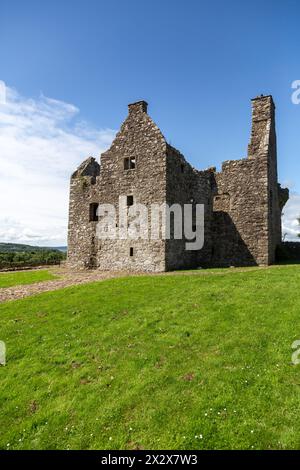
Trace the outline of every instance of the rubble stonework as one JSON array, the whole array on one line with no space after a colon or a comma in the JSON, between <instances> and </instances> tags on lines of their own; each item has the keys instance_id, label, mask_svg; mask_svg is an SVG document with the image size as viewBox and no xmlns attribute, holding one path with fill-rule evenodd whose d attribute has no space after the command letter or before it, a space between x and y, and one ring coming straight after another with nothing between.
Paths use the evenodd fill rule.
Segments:
<instances>
[{"instance_id":1,"label":"rubble stonework","mask_svg":"<svg viewBox=\"0 0 300 470\"><path fill-rule=\"evenodd\" d=\"M68 265L73 268L97 268L103 270L121 270L157 272L183 268L206 266L232 266L267 265L274 262L276 248L281 242L281 211L288 198L288 190L281 188L277 180L277 165L275 119L275 107L271 96L262 96L252 100L252 130L247 159L223 162L221 173L214 168L202 171L194 169L179 151L169 145L160 131L147 113L147 102L141 101L129 105L129 113L109 149L101 155L101 166L91 157L84 161L71 177L70 193L68 248ZM149 207L152 203L163 204L205 204L205 244L200 251L185 250L185 240L142 239L108 240L99 239L96 233L97 221L91 217L92 204L113 204L118 211L119 196L133 196L134 203L141 203Z\"/></svg>"}]
</instances>

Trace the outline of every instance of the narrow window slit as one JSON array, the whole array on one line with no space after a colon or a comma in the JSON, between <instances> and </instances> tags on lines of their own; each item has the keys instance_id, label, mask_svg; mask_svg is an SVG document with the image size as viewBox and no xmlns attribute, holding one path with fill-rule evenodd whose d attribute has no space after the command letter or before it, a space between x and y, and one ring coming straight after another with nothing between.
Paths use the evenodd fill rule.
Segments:
<instances>
[{"instance_id":1,"label":"narrow window slit","mask_svg":"<svg viewBox=\"0 0 300 470\"><path fill-rule=\"evenodd\" d=\"M134 204L133 195L128 195L127 198L127 205L128 207L133 205Z\"/></svg>"},{"instance_id":2,"label":"narrow window slit","mask_svg":"<svg viewBox=\"0 0 300 470\"><path fill-rule=\"evenodd\" d=\"M99 204L97 203L91 203L89 207L89 220L90 222L94 221L98 221L98 210Z\"/></svg>"}]
</instances>

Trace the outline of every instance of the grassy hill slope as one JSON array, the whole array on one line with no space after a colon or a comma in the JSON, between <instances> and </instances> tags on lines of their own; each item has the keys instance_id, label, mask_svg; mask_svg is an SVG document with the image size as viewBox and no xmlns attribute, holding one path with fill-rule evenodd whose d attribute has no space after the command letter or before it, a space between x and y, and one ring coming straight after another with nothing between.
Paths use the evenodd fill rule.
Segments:
<instances>
[{"instance_id":1,"label":"grassy hill slope","mask_svg":"<svg viewBox=\"0 0 300 470\"><path fill-rule=\"evenodd\" d=\"M67 247L42 247L23 244L11 243L5 243L1 242L0 245L0 252L2 253L23 252L31 252L46 251L44 250L51 251L63 251L63 252L67 251Z\"/></svg>"},{"instance_id":2,"label":"grassy hill slope","mask_svg":"<svg viewBox=\"0 0 300 470\"><path fill-rule=\"evenodd\" d=\"M300 337L300 266L282 266L263 269L209 271L161 276L146 276L122 278L50 292L15 302L0 305L0 339L7 343L7 366L0 368L0 449L50 448L93 449L101 448L190 449L234 448L257 449L300 448L300 423L298 418L300 402L300 366L291 364L292 342Z\"/></svg>"}]
</instances>

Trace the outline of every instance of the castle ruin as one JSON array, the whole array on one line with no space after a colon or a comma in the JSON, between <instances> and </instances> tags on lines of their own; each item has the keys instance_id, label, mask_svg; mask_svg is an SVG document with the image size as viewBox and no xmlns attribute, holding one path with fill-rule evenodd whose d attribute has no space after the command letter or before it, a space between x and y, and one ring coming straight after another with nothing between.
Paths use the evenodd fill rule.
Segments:
<instances>
[{"instance_id":1,"label":"castle ruin","mask_svg":"<svg viewBox=\"0 0 300 470\"><path fill-rule=\"evenodd\" d=\"M193 168L179 151L168 144L163 135L147 113L147 102L141 101L129 105L129 113L109 149L101 155L101 166L92 156L81 164L71 177L68 240L68 266L77 269L123 270L134 271L159 272L177 269L202 267L268 265L275 261L276 248L281 242L281 211L288 199L288 189L282 189L278 183L275 123L275 106L271 96L261 96L252 100L252 129L247 158L224 162L219 173L214 167L201 171ZM149 206L153 204L204 204L205 210L205 240L203 248L197 251L185 250L185 239L133 239L101 240L96 235L98 204L113 204L117 209L120 195L127 197L128 206L137 202Z\"/></svg>"}]
</instances>

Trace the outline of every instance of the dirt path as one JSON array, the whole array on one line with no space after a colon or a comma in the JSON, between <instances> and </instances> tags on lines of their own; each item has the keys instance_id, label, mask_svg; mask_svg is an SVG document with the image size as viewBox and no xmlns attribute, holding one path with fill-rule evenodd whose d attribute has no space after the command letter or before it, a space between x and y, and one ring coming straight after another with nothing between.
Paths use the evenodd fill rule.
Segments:
<instances>
[{"instance_id":1,"label":"dirt path","mask_svg":"<svg viewBox=\"0 0 300 470\"><path fill-rule=\"evenodd\" d=\"M26 285L22 285L5 288L0 288L0 303L12 300L15 300L38 294L42 292L57 290L69 286L87 283L131 275L134 273L126 272L118 272L100 271L96 270L92 271L71 271L64 267L51 267L46 269L60 278L50 281L44 281ZM251 268L237 268L230 270L213 272L209 270L185 271L178 271L162 273L151 273L151 275L217 275L221 275L247 271L260 269L266 269L266 267L255 267ZM144 273L135 273L134 276L146 274Z\"/></svg>"},{"instance_id":2,"label":"dirt path","mask_svg":"<svg viewBox=\"0 0 300 470\"><path fill-rule=\"evenodd\" d=\"M80 272L70 271L65 268L55 267L51 267L46 270L60 277L57 279L49 281L44 281L26 285L22 285L5 288L0 288L0 303L11 300L15 300L47 291L51 291L74 285L82 284L102 280L129 275L127 273L100 271L78 271Z\"/></svg>"}]
</instances>

